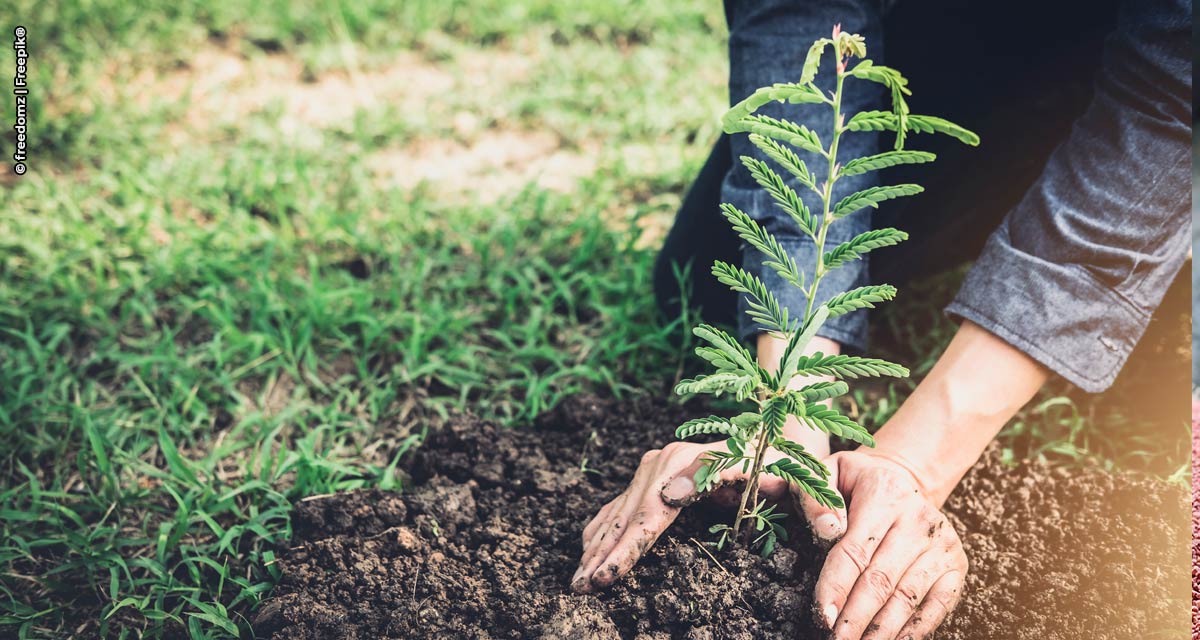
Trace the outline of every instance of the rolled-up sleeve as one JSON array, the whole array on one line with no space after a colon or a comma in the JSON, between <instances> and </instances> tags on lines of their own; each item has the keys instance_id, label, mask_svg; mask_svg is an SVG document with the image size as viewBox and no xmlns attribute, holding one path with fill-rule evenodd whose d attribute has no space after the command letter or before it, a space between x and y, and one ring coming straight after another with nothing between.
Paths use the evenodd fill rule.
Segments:
<instances>
[{"instance_id":1,"label":"rolled-up sleeve","mask_svg":"<svg viewBox=\"0 0 1200 640\"><path fill-rule=\"evenodd\" d=\"M1178 0L1125 2L1116 29L1107 42L1093 101L1060 147L1050 157L1042 174L989 240L946 313L981 325L1085 391L1098 392L1110 386L1144 331L1152 313L1185 260L1189 241L1191 69L1190 52L1191 2Z\"/></svg>"}]
</instances>

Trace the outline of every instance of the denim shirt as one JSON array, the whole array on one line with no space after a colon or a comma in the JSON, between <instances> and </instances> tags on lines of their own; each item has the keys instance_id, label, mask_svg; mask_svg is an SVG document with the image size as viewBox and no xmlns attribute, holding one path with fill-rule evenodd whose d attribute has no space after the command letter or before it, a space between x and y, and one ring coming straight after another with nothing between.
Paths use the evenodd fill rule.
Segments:
<instances>
[{"instance_id":1,"label":"denim shirt","mask_svg":"<svg viewBox=\"0 0 1200 640\"><path fill-rule=\"evenodd\" d=\"M1125 1L1105 46L1092 101L1047 162L1041 174L990 237L946 313L975 322L1087 392L1100 392L1112 384L1187 256L1189 250L1191 103L1191 2L1183 0ZM823 34L829 17L814 14L835 13L845 29L865 35L869 46L880 39L880 7L877 1L831 3L830 9L814 9L789 24L770 2L728 2L730 16L731 98L735 102L760 86L780 81L778 65L753 64L752 60L802 60L807 44ZM770 200L738 163L722 185L722 198L747 212L774 234L809 271L816 260L816 248ZM743 247L743 267L759 276L787 308L803 310L804 294L783 282L755 249ZM865 311L832 319L820 333L852 349L863 349L866 339ZM783 106L773 103L762 110L765 114L814 124L822 140L829 140L831 125L822 105ZM862 262L832 272L822 281L818 303L840 292L867 283L867 264ZM844 99L846 113L884 107L880 91L858 84ZM830 247L871 227L869 212L861 211L831 227ZM877 153L880 141L870 135L842 138L847 158ZM875 184L873 174L839 181L836 198ZM734 156L762 156L742 134L732 138ZM740 313L743 337L761 330ZM821 167L812 167L820 181L825 178ZM882 62L878 49L870 57Z\"/></svg>"}]
</instances>

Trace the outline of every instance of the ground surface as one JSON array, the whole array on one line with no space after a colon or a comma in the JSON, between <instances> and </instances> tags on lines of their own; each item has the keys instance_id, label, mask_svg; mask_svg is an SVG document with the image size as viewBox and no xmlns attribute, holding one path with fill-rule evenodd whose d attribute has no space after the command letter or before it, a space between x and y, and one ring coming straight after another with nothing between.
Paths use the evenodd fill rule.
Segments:
<instances>
[{"instance_id":1,"label":"ground surface","mask_svg":"<svg viewBox=\"0 0 1200 640\"><path fill-rule=\"evenodd\" d=\"M765 561L743 550L711 554L700 544L705 526L727 514L699 507L684 515L627 579L606 593L579 597L565 591L577 559L580 532L588 514L623 488L640 453L687 414L647 404L575 398L544 418L536 430L505 431L468 416L452 423L423 446L410 461L414 488L405 494L364 491L312 498L296 506L294 547L281 556L282 582L257 615L256 632L276 638L670 638L818 638L810 613L810 593L822 555L799 531L793 544ZM1183 487L1134 475L1046 468L1042 465L1003 466L996 447L969 474L946 507L973 563L962 605L937 636L943 640L1172 638L1186 635L1188 602L1186 493ZM588 473L579 468L582 457L603 461Z\"/></svg>"}]
</instances>

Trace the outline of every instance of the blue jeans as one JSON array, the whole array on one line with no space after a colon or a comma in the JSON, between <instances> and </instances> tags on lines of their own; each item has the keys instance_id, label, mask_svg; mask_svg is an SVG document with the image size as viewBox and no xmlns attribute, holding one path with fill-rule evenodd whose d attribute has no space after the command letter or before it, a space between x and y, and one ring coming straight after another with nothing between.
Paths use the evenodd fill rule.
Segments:
<instances>
[{"instance_id":1,"label":"blue jeans","mask_svg":"<svg viewBox=\"0 0 1200 640\"><path fill-rule=\"evenodd\" d=\"M939 114L980 132L984 145L970 150L937 138L910 136L909 146L939 152L940 163L839 181L839 196L876 184L912 181L928 186L928 193L874 213L860 212L832 226L829 247L876 225L909 229L911 241L834 271L823 280L817 301L876 279L900 285L910 278L974 259L975 264L947 313L979 324L1086 391L1100 391L1112 383L1187 255L1190 193L1190 1L1150 0L1116 7L1103 3L972 3L969 17L950 0L901 3L885 22L879 1L728 0L731 103L770 83L796 80L808 46L836 23L867 38L869 58L898 67L911 78L913 112ZM721 201L738 206L779 238L810 276L817 249L755 184L737 158L761 155L743 135L721 137L683 204L656 264L656 294L666 314L679 313L678 270L690 264L690 300L710 322L736 323L746 339L760 330L744 315L745 303L713 279L708 270L714 258L739 264L759 276L794 314L803 310L804 294L779 279L753 248L742 246L716 208ZM825 106L770 104L761 112L805 123L827 141L832 127ZM865 311L832 319L821 333L853 351L866 347ZM888 107L874 84L847 82L846 113ZM842 140L838 156L848 159L881 151L878 134L850 134ZM827 55L817 84L828 89L832 73ZM809 163L822 180L822 163ZM1070 39L1063 38L1063 24L1071 24ZM881 55L887 31L888 57Z\"/></svg>"}]
</instances>

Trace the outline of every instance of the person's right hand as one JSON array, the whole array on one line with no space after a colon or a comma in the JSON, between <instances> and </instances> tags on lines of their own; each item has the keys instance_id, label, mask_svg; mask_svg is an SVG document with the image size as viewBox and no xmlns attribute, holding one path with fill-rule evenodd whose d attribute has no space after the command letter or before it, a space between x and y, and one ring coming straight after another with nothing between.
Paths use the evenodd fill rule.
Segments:
<instances>
[{"instance_id":1,"label":"person's right hand","mask_svg":"<svg viewBox=\"0 0 1200 640\"><path fill-rule=\"evenodd\" d=\"M630 486L621 494L602 508L583 530L583 554L580 565L571 582L571 589L578 593L586 593L609 586L630 570L677 516L681 508L700 498L693 479L696 471L702 466L705 452L725 448L724 443L704 444L674 442L659 450L653 450L644 454ZM723 470L718 484L711 493L714 499L735 505L740 495L730 484L745 480L746 476L739 468ZM760 480L760 495L765 498L780 498L787 494L788 484L775 476L763 474ZM773 459L768 452L768 462Z\"/></svg>"},{"instance_id":2,"label":"person's right hand","mask_svg":"<svg viewBox=\"0 0 1200 640\"><path fill-rule=\"evenodd\" d=\"M864 448L834 454L824 460L831 473L829 480L845 498L848 509L833 509L805 499L803 513L818 537L834 542L814 589L815 607L833 640L874 640L917 639L927 637L955 607L961 596L968 563L961 540L940 508L938 500L903 459L885 452Z\"/></svg>"}]
</instances>

